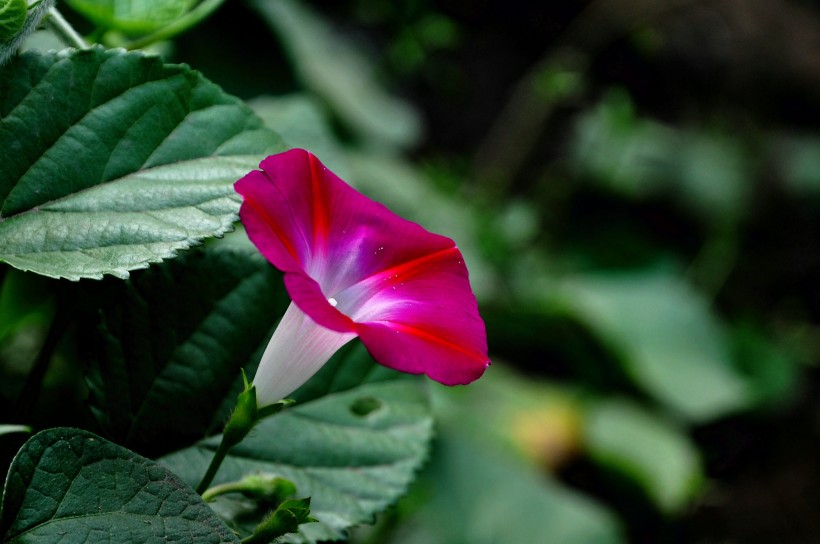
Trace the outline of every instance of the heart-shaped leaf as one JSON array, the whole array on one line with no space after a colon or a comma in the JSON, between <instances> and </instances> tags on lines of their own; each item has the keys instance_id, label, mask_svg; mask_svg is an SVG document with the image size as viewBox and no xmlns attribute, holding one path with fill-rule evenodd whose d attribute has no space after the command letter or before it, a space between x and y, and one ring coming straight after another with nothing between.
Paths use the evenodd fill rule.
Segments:
<instances>
[{"instance_id":1,"label":"heart-shaped leaf","mask_svg":"<svg viewBox=\"0 0 820 544\"><path fill-rule=\"evenodd\" d=\"M280 138L240 102L187 66L163 64L159 57L95 48L81 51L70 50L42 55L27 52L0 70L0 149L4 149L3 167L0 171L0 259L18 268L57 278L100 278L104 273L127 278L129 270L144 268L212 236L218 236L230 230L240 204L231 184L258 164L264 155L283 149Z\"/></svg>"},{"instance_id":2,"label":"heart-shaped leaf","mask_svg":"<svg viewBox=\"0 0 820 544\"><path fill-rule=\"evenodd\" d=\"M427 456L432 429L432 420L423 383L414 378L366 384L305 403L261 422L248 438L230 452L217 475L214 484L236 481L249 474L260 473L275 474L294 482L298 496L311 497L311 514L318 522L300 526L298 535L287 535L282 542L314 542L346 538L345 530L354 525L373 521L373 517L403 494L416 471ZM187 482L195 485L204 472L221 437L213 437L192 447L161 458L162 462ZM242 532L249 533L264 513L239 500L218 501L213 505Z\"/></svg>"},{"instance_id":3,"label":"heart-shaped leaf","mask_svg":"<svg viewBox=\"0 0 820 544\"><path fill-rule=\"evenodd\" d=\"M82 430L62 428L43 431L28 441L14 459L6 482L0 526L3 544L34 542L41 544L89 544L99 542L109 542L142 544L147 542L206 543L239 543L238 539L194 491L163 467L130 451Z\"/></svg>"}]
</instances>

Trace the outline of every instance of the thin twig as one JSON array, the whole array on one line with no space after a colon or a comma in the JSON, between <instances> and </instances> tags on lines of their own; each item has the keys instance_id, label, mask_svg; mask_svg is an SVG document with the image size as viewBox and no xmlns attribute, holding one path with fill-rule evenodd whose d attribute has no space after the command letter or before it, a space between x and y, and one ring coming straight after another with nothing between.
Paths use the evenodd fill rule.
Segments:
<instances>
[{"instance_id":1,"label":"thin twig","mask_svg":"<svg viewBox=\"0 0 820 544\"><path fill-rule=\"evenodd\" d=\"M46 21L50 27L60 38L66 45L80 49L87 49L91 47L85 40L65 19L55 7L50 7Z\"/></svg>"}]
</instances>

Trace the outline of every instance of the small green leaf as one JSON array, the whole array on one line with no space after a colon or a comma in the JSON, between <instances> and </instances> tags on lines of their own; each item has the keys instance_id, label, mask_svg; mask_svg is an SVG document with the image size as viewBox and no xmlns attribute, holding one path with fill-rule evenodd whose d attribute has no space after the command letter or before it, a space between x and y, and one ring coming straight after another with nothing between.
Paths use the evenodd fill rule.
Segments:
<instances>
[{"instance_id":1,"label":"small green leaf","mask_svg":"<svg viewBox=\"0 0 820 544\"><path fill-rule=\"evenodd\" d=\"M130 451L82 430L61 428L46 430L36 435L25 444L13 461L5 486L0 533L4 544L35 542L39 544L90 544L96 542L109 542L141 544L146 542L209 543L239 543L238 539L194 491L163 467Z\"/></svg>"},{"instance_id":2,"label":"small green leaf","mask_svg":"<svg viewBox=\"0 0 820 544\"><path fill-rule=\"evenodd\" d=\"M574 310L578 318L600 336L622 361L627 372L634 381L663 404L692 421L705 421L744 407L752 400L751 390L747 381L733 366L725 332L700 295L681 280L663 273L632 274L578 277L567 283L563 292L563 303Z\"/></svg>"},{"instance_id":3,"label":"small green leaf","mask_svg":"<svg viewBox=\"0 0 820 544\"><path fill-rule=\"evenodd\" d=\"M620 400L609 400L590 403L586 416L584 435L589 454L596 461L622 473L638 483L661 510L670 513L677 513L688 504L703 482L700 460L695 446L682 429L626 401Z\"/></svg>"},{"instance_id":4,"label":"small green leaf","mask_svg":"<svg viewBox=\"0 0 820 544\"><path fill-rule=\"evenodd\" d=\"M104 28L117 30L130 35L146 34L156 30L180 17L196 4L196 0L67 0L71 7L98 25Z\"/></svg>"},{"instance_id":5,"label":"small green leaf","mask_svg":"<svg viewBox=\"0 0 820 544\"><path fill-rule=\"evenodd\" d=\"M283 149L281 142L247 107L186 66L163 64L159 57L97 48L40 55L27 52L0 70L0 147L5 153L0 178L0 259L18 268L57 278L101 278L104 273L127 278L129 271L175 256L176 252L231 230L240 204L232 183L256 166L264 155Z\"/></svg>"},{"instance_id":6,"label":"small green leaf","mask_svg":"<svg viewBox=\"0 0 820 544\"><path fill-rule=\"evenodd\" d=\"M301 404L260 423L251 435L229 453L214 480L214 484L237 481L253 473L273 473L294 482L298 495L311 497L311 513L319 522L302 526L298 535L289 535L283 542L305 543L345 538L345 530L354 525L372 522L375 515L399 498L406 490L416 471L427 456L432 430L432 421L425 389L418 379L400 379L363 385ZM199 480L220 440L218 435L160 460L187 482L195 484ZM253 531L264 512L249 512L239 503L220 499L211 504L246 535ZM362 398L378 400L380 407L365 418L352 412L348 408Z\"/></svg>"},{"instance_id":7,"label":"small green leaf","mask_svg":"<svg viewBox=\"0 0 820 544\"><path fill-rule=\"evenodd\" d=\"M302 499L289 499L278 506L275 511L266 516L254 532L252 537L244 542L270 542L274 539L290 533L297 533L300 525L307 523L315 522L316 520L310 516L310 498Z\"/></svg>"},{"instance_id":8,"label":"small green leaf","mask_svg":"<svg viewBox=\"0 0 820 544\"><path fill-rule=\"evenodd\" d=\"M25 22L28 9L28 5L26 0L0 0L0 43L7 42L21 30Z\"/></svg>"}]
</instances>

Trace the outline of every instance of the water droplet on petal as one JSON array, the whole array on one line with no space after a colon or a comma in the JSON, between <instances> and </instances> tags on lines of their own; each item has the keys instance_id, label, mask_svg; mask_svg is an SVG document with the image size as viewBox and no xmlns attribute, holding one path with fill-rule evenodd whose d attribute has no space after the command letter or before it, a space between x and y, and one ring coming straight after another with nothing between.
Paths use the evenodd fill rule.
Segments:
<instances>
[{"instance_id":1,"label":"water droplet on petal","mask_svg":"<svg viewBox=\"0 0 820 544\"><path fill-rule=\"evenodd\" d=\"M328 302L329 302L331 306L336 307L338 303L336 299L331 297L332 298L328 298Z\"/></svg>"}]
</instances>

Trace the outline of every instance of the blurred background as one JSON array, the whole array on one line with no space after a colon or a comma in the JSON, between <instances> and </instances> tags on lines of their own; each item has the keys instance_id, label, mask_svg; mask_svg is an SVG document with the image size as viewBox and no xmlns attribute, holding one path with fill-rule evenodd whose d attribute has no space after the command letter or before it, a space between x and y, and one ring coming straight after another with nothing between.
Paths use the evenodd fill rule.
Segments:
<instances>
[{"instance_id":1,"label":"blurred background","mask_svg":"<svg viewBox=\"0 0 820 544\"><path fill-rule=\"evenodd\" d=\"M165 55L196 67L227 90L247 100L291 145L309 148L341 176L400 213L454 238L465 254L487 326L494 365L474 387L434 390L440 421L439 438L427 469L409 496L371 528L355 534L354 542L407 544L621 542L820 542L820 399L818 395L820 231L820 9L815 2L794 0L398 1L231 0L200 27L178 39Z\"/></svg>"},{"instance_id":2,"label":"blurred background","mask_svg":"<svg viewBox=\"0 0 820 544\"><path fill-rule=\"evenodd\" d=\"M291 145L308 148L347 181L401 214L455 239L464 253L487 328L493 364L483 379L466 388L432 387L440 430L429 464L406 498L351 540L358 544L707 543L820 543L820 289L820 5L813 0L566 0L553 2L476 0L230 0L202 25L161 48L168 59L191 64L228 91L244 99Z\"/></svg>"}]
</instances>

